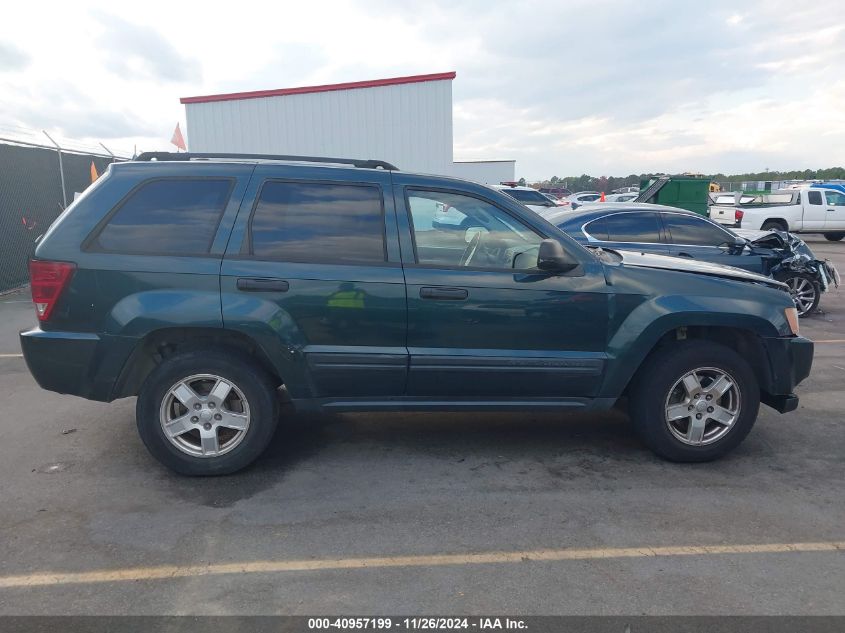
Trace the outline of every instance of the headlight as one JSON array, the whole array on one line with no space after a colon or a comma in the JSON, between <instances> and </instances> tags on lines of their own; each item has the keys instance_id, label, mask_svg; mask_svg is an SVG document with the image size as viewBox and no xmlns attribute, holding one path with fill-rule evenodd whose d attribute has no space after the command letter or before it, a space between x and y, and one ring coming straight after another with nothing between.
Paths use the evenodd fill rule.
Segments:
<instances>
[{"instance_id":1,"label":"headlight","mask_svg":"<svg viewBox=\"0 0 845 633\"><path fill-rule=\"evenodd\" d=\"M799 333L799 319L796 307L791 307L789 308L785 308L784 311L785 316L792 334L797 336Z\"/></svg>"}]
</instances>

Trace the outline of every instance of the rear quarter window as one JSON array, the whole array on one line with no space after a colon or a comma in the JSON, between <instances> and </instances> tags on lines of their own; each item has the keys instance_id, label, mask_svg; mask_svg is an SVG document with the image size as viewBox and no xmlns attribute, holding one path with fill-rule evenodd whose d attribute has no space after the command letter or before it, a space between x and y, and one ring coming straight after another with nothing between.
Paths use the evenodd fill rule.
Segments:
<instances>
[{"instance_id":1,"label":"rear quarter window","mask_svg":"<svg viewBox=\"0 0 845 633\"><path fill-rule=\"evenodd\" d=\"M513 189L503 189L502 192L523 203L536 205L549 206L552 204L550 200L537 191L533 191Z\"/></svg>"},{"instance_id":2,"label":"rear quarter window","mask_svg":"<svg viewBox=\"0 0 845 633\"><path fill-rule=\"evenodd\" d=\"M587 223L584 227L584 231L590 236L597 240L604 241L608 241L608 232L606 227L605 218L600 218Z\"/></svg>"},{"instance_id":3,"label":"rear quarter window","mask_svg":"<svg viewBox=\"0 0 845 633\"><path fill-rule=\"evenodd\" d=\"M209 251L221 217L229 198L234 181L230 179L160 179L144 183L137 188L116 207L90 245L90 249L113 252L146 254L189 255L205 254Z\"/></svg>"}]
</instances>

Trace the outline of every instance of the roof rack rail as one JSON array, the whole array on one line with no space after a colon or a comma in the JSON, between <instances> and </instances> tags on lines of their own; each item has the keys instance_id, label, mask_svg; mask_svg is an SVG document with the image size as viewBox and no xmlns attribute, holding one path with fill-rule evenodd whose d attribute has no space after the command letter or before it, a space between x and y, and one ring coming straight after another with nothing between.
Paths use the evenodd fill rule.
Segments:
<instances>
[{"instance_id":1,"label":"roof rack rail","mask_svg":"<svg viewBox=\"0 0 845 633\"><path fill-rule=\"evenodd\" d=\"M397 167L385 161L377 160L350 159L346 158L287 155L230 153L218 152L202 153L186 152L182 153L170 152L143 152L134 159L138 161L189 161L197 159L202 160L224 159L245 160L265 160L299 162L329 163L351 165L357 168L382 169L394 171L398 171Z\"/></svg>"}]
</instances>

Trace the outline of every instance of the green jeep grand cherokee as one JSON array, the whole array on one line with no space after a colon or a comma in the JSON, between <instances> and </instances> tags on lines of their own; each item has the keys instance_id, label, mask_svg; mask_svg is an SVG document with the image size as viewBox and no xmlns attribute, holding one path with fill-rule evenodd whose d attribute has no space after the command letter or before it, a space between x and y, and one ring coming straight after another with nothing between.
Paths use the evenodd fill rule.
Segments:
<instances>
[{"instance_id":1,"label":"green jeep grand cherokee","mask_svg":"<svg viewBox=\"0 0 845 633\"><path fill-rule=\"evenodd\" d=\"M39 325L21 334L22 349L31 372L44 389L104 401L137 395L137 424L143 442L157 459L180 474L206 475L231 473L252 463L268 445L279 419L278 390L283 384L296 408L345 411L426 410L605 410L625 396L634 427L648 447L671 461L706 461L722 455L740 443L754 424L761 401L783 413L797 408L794 387L810 373L813 343L799 336L795 307L780 283L745 271L653 255L586 249L511 198L482 185L449 178L405 173L379 161L279 157L160 154L113 166L53 224L38 245L30 272Z\"/></svg>"}]
</instances>

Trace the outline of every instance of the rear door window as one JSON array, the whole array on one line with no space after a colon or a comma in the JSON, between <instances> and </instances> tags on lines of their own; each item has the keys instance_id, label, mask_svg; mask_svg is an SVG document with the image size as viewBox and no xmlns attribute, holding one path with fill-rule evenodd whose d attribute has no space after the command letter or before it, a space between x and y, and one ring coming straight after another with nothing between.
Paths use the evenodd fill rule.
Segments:
<instances>
[{"instance_id":1,"label":"rear door window","mask_svg":"<svg viewBox=\"0 0 845 633\"><path fill-rule=\"evenodd\" d=\"M669 233L668 239L670 243L684 245L709 246L716 246L733 241L733 237L721 228L702 218L687 215L671 213L662 213L664 226Z\"/></svg>"},{"instance_id":2,"label":"rear door window","mask_svg":"<svg viewBox=\"0 0 845 633\"><path fill-rule=\"evenodd\" d=\"M233 183L232 179L204 179L162 179L150 181L142 185L129 195L117 208L94 241L95 249L115 252L145 254L195 255L208 253L222 215L230 195Z\"/></svg>"},{"instance_id":3,"label":"rear door window","mask_svg":"<svg viewBox=\"0 0 845 633\"><path fill-rule=\"evenodd\" d=\"M295 262L334 263L376 263L386 261L382 196L380 187L370 185L268 181L263 186L250 223L250 251L256 258Z\"/></svg>"},{"instance_id":4,"label":"rear door window","mask_svg":"<svg viewBox=\"0 0 845 633\"><path fill-rule=\"evenodd\" d=\"M632 212L630 213L620 213L604 217L604 224L607 231L609 241L616 242L647 243L660 243L660 225L657 213Z\"/></svg>"},{"instance_id":5,"label":"rear door window","mask_svg":"<svg viewBox=\"0 0 845 633\"><path fill-rule=\"evenodd\" d=\"M822 197L821 192L817 191L809 191L808 194L808 200L809 204L814 205L822 205Z\"/></svg>"}]
</instances>

